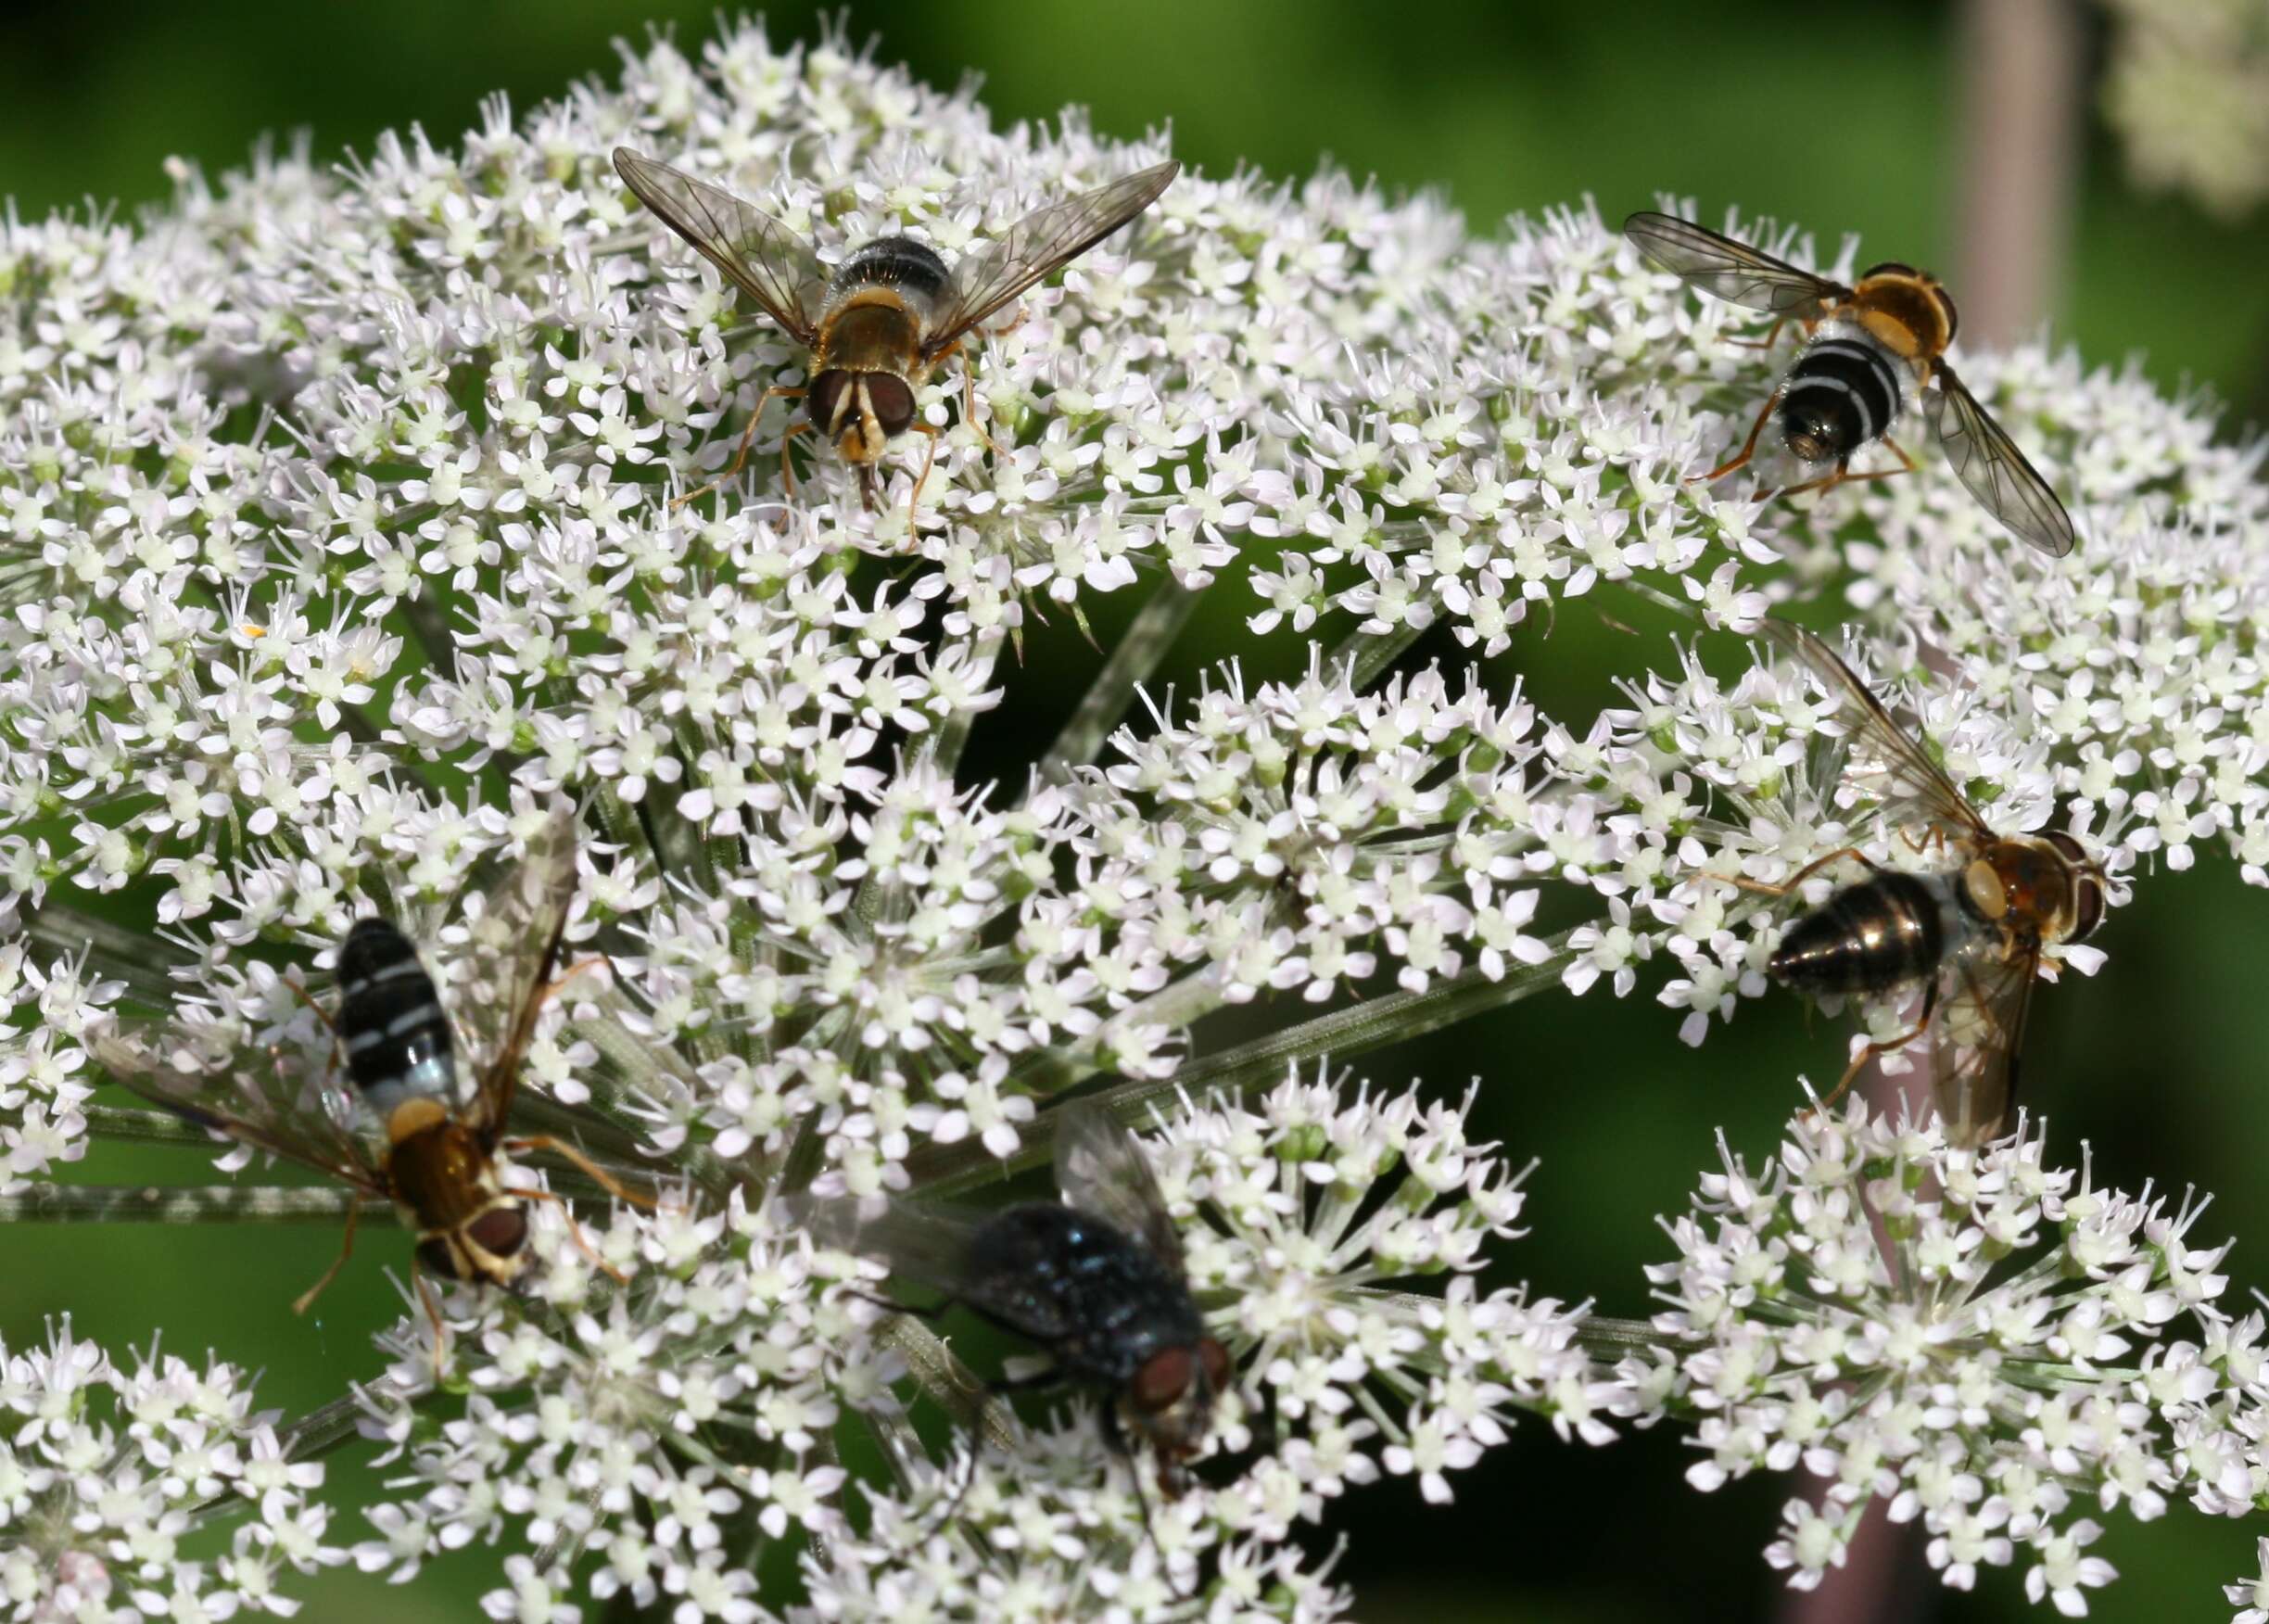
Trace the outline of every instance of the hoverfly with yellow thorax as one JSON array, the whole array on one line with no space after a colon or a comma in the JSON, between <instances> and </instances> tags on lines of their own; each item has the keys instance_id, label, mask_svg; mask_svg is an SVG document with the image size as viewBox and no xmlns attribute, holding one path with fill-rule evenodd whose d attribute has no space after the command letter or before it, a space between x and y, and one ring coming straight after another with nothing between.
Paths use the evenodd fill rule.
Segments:
<instances>
[{"instance_id":1,"label":"hoverfly with yellow thorax","mask_svg":"<svg viewBox=\"0 0 2269 1624\"><path fill-rule=\"evenodd\" d=\"M874 508L875 467L889 441L910 431L929 437L930 445L908 502L908 517L935 458L937 429L916 419L916 391L939 366L963 351L966 336L1037 284L1143 213L1176 176L1180 164L1170 160L1028 213L998 237L973 247L951 270L935 251L912 236L891 234L855 247L829 275L807 243L789 226L729 194L627 147L617 147L613 161L624 181L645 206L709 260L808 355L805 386L767 387L752 412L732 463L718 480L676 500L688 502L740 473L765 405L773 398L805 400L805 419L790 425L781 444L783 481L794 492L788 442L805 429L818 429L858 473L862 505ZM975 426L973 374L964 355L964 420Z\"/></svg>"},{"instance_id":2,"label":"hoverfly with yellow thorax","mask_svg":"<svg viewBox=\"0 0 2269 1624\"><path fill-rule=\"evenodd\" d=\"M505 1187L500 1175L500 1153L546 1149L579 1166L611 1194L645 1205L571 1146L547 1136L505 1136L523 1061L553 980L577 881L575 814L564 805L551 814L478 909L479 932L496 950L491 973L444 1006L435 983L404 932L382 916L358 919L337 949L336 1011L317 1009L335 1033L332 1059L318 1078L290 1077L281 1063L266 1077L215 1064L206 1034L179 1023L120 1030L96 1039L94 1054L115 1080L184 1119L251 1148L321 1171L372 1199L391 1202L416 1237L415 1270L450 1281L514 1288L529 1264L526 1201L561 1199L544 1190ZM384 1143L373 1148L355 1129L355 1105L334 1082L341 1058L366 1114L383 1130ZM350 1256L360 1203L349 1211L339 1257L294 1306L303 1313ZM436 1365L440 1360L441 1317L421 1277L417 1289L436 1329ZM471 1059L469 1091L459 1055Z\"/></svg>"},{"instance_id":3,"label":"hoverfly with yellow thorax","mask_svg":"<svg viewBox=\"0 0 2269 1624\"><path fill-rule=\"evenodd\" d=\"M1794 893L1815 873L1841 860L1855 860L1868 871L1786 926L1767 968L1780 983L1809 996L1880 997L1920 986L1923 1002L1918 1021L1902 1035L1861 1045L1830 1099L1836 1097L1870 1059L1931 1038L1933 1094L1950 1140L1973 1147L2000 1134L2015 1095L2019 1057L2033 990L2048 948L2086 939L2106 916L2108 880L2103 865L2069 831L2008 835L1996 831L1826 641L1794 624L1767 618L1758 630L1805 666L1840 709L1853 755L1879 779L1883 813L1905 830L1917 849L1943 850L1952 862L1933 871L1880 867L1854 848L1841 848L1809 863L1784 884L1740 883L1778 895Z\"/></svg>"},{"instance_id":4,"label":"hoverfly with yellow thorax","mask_svg":"<svg viewBox=\"0 0 2269 1624\"><path fill-rule=\"evenodd\" d=\"M1626 219L1623 235L1644 259L1705 294L1777 318L1764 345L1792 320L1801 325L1807 342L1762 408L1739 452L1701 478L1708 483L1748 463L1766 425L1778 412L1786 448L1804 463L1832 463L1830 473L1775 493L1784 495L1916 471L1916 463L1888 435L1914 390L1935 382L1924 403L1941 450L1968 490L2001 524L2043 553L2060 557L2072 552L2077 535L2069 513L2028 459L1958 376L1946 357L1959 322L1951 294L1931 273L1895 261L1874 264L1851 287L1815 274L1707 228L1660 212L1640 211ZM1879 440L1899 457L1902 467L1862 476L1849 472L1852 456Z\"/></svg>"}]
</instances>

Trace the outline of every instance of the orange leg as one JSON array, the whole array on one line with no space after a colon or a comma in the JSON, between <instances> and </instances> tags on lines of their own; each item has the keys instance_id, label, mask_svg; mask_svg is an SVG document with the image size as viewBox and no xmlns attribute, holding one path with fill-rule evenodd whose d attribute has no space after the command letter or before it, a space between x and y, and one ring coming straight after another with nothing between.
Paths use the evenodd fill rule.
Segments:
<instances>
[{"instance_id":1,"label":"orange leg","mask_svg":"<svg viewBox=\"0 0 2269 1624\"><path fill-rule=\"evenodd\" d=\"M574 1146L549 1135L519 1136L503 1141L501 1148L513 1153L530 1150L549 1151L572 1163L615 1198L635 1206L652 1210L656 1204L655 1199L632 1192L594 1163ZM515 1190L514 1195L542 1196L544 1192Z\"/></svg>"},{"instance_id":2,"label":"orange leg","mask_svg":"<svg viewBox=\"0 0 2269 1624\"><path fill-rule=\"evenodd\" d=\"M1739 453L1730 460L1704 476L1698 476L1700 482L1710 483L1743 467L1753 458L1757 442L1765 426L1781 398L1781 392L1778 387L1768 398L1758 414Z\"/></svg>"},{"instance_id":3,"label":"orange leg","mask_svg":"<svg viewBox=\"0 0 2269 1624\"><path fill-rule=\"evenodd\" d=\"M591 1245L568 1209L564 1198L547 1190L528 1188L512 1191L515 1199L551 1202L560 1206L569 1226L571 1237L584 1255L600 1270L620 1285L627 1285L628 1277L605 1261Z\"/></svg>"},{"instance_id":4,"label":"orange leg","mask_svg":"<svg viewBox=\"0 0 2269 1624\"><path fill-rule=\"evenodd\" d=\"M1840 463L1831 474L1775 491L1769 500L1788 497L1817 489L1825 491L1846 482L1878 481L1918 471L1918 465L1907 452L1886 436L1882 442L1900 458L1902 467L1854 474L1849 471L1847 463Z\"/></svg>"},{"instance_id":5,"label":"orange leg","mask_svg":"<svg viewBox=\"0 0 2269 1624\"><path fill-rule=\"evenodd\" d=\"M294 1301L294 1313L304 1314L314 1300L337 1275L350 1257L361 1204L359 1200L350 1207L346 1220L341 1249L336 1259L315 1284Z\"/></svg>"},{"instance_id":6,"label":"orange leg","mask_svg":"<svg viewBox=\"0 0 2269 1624\"><path fill-rule=\"evenodd\" d=\"M1813 1114L1823 1112L1842 1097L1863 1068L1880 1056L1896 1051L1915 1042L1930 1030L1936 998L1936 983L1933 982L1925 994L1923 1009L1916 1025L1893 1039L1868 1042L1850 1061L1835 1088L1814 1108Z\"/></svg>"},{"instance_id":7,"label":"orange leg","mask_svg":"<svg viewBox=\"0 0 2269 1624\"><path fill-rule=\"evenodd\" d=\"M917 423L911 425L911 431L927 437L927 449L923 464L910 493L907 513L909 529L913 529L919 493L934 463L940 430L926 424Z\"/></svg>"},{"instance_id":8,"label":"orange leg","mask_svg":"<svg viewBox=\"0 0 2269 1624\"><path fill-rule=\"evenodd\" d=\"M1783 316L1776 321L1761 339L1730 339L1726 341L1730 346L1764 349L1771 347L1790 318Z\"/></svg>"},{"instance_id":9,"label":"orange leg","mask_svg":"<svg viewBox=\"0 0 2269 1624\"><path fill-rule=\"evenodd\" d=\"M962 360L964 404L964 423L975 429L989 452L996 458L1003 454L1002 450L978 420L974 390L975 352L966 349L960 340L957 340L937 357L933 364L940 365L957 355Z\"/></svg>"},{"instance_id":10,"label":"orange leg","mask_svg":"<svg viewBox=\"0 0 2269 1624\"><path fill-rule=\"evenodd\" d=\"M774 398L788 400L802 399L805 388L773 386L766 389L751 414L731 463L717 478L694 490L674 500L670 505L675 510L712 491L738 476L744 464L765 406ZM783 439L783 460L787 454Z\"/></svg>"},{"instance_id":11,"label":"orange leg","mask_svg":"<svg viewBox=\"0 0 2269 1624\"><path fill-rule=\"evenodd\" d=\"M1778 884L1756 881L1741 876L1726 877L1738 888L1773 896L1783 896L1794 893L1811 877L1821 869L1844 858L1855 859L1873 871L1875 866L1857 848L1847 846L1832 851L1804 866L1788 881Z\"/></svg>"}]
</instances>

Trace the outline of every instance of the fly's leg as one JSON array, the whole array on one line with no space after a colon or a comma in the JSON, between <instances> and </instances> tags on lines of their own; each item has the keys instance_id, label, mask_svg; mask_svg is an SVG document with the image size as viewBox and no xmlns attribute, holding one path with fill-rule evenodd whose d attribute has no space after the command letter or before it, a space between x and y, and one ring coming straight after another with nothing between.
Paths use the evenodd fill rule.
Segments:
<instances>
[{"instance_id":1,"label":"fly's leg","mask_svg":"<svg viewBox=\"0 0 2269 1624\"><path fill-rule=\"evenodd\" d=\"M314 1300L337 1275L350 1257L361 1202L359 1199L349 1208L346 1219L341 1248L336 1257L320 1278L293 1303L293 1312L298 1314L304 1314Z\"/></svg>"},{"instance_id":2,"label":"fly's leg","mask_svg":"<svg viewBox=\"0 0 2269 1624\"><path fill-rule=\"evenodd\" d=\"M1784 315L1776 321L1761 339L1727 339L1728 346L1763 349L1770 349L1790 319Z\"/></svg>"},{"instance_id":3,"label":"fly's leg","mask_svg":"<svg viewBox=\"0 0 2269 1624\"><path fill-rule=\"evenodd\" d=\"M1868 1042L1850 1061L1834 1089L1807 1111L1808 1117L1823 1113L1844 1095L1861 1070L1878 1057L1903 1049L1930 1031L1939 987L1934 979L1926 986L1921 1012L1916 1023L1908 1031L1891 1039Z\"/></svg>"},{"instance_id":4,"label":"fly's leg","mask_svg":"<svg viewBox=\"0 0 2269 1624\"><path fill-rule=\"evenodd\" d=\"M1776 897L1788 895L1796 892L1816 873L1833 863L1848 858L1857 861L1871 873L1879 872L1877 866L1857 848L1847 846L1832 851L1806 865L1786 882L1778 883L1767 882L1738 875L1726 876L1727 882L1737 888Z\"/></svg>"},{"instance_id":5,"label":"fly's leg","mask_svg":"<svg viewBox=\"0 0 2269 1624\"><path fill-rule=\"evenodd\" d=\"M751 414L731 463L717 478L694 490L674 500L670 505L673 511L712 491L738 476L744 464L765 407L772 399L794 400L803 398L806 391L803 387L790 387L772 386L764 391ZM783 439L783 460L786 455L786 443Z\"/></svg>"},{"instance_id":6,"label":"fly's leg","mask_svg":"<svg viewBox=\"0 0 2269 1624\"><path fill-rule=\"evenodd\" d=\"M807 421L799 420L790 425L783 435L780 450L781 471L784 489L791 500L797 495L797 486L790 457L790 443L794 437L812 426Z\"/></svg>"},{"instance_id":7,"label":"fly's leg","mask_svg":"<svg viewBox=\"0 0 2269 1624\"><path fill-rule=\"evenodd\" d=\"M514 1199L552 1203L560 1207L575 1243L594 1266L613 1279L618 1285L627 1285L628 1276L605 1261L591 1245L569 1209L564 1198L551 1191L534 1188L520 1188L511 1192Z\"/></svg>"},{"instance_id":8,"label":"fly's leg","mask_svg":"<svg viewBox=\"0 0 2269 1624\"><path fill-rule=\"evenodd\" d=\"M1816 490L1826 491L1845 483L1880 481L1918 471L1919 466L1905 450L1886 436L1882 442L1900 458L1901 467L1854 474L1849 471L1848 460L1841 461L1830 475L1777 490L1769 501Z\"/></svg>"},{"instance_id":9,"label":"fly's leg","mask_svg":"<svg viewBox=\"0 0 2269 1624\"><path fill-rule=\"evenodd\" d=\"M1741 450L1735 457L1705 475L1698 476L1698 482L1712 483L1745 465L1753 458L1758 439L1772 412L1781 400L1782 390L1777 387L1761 409Z\"/></svg>"},{"instance_id":10,"label":"fly's leg","mask_svg":"<svg viewBox=\"0 0 2269 1624\"><path fill-rule=\"evenodd\" d=\"M915 526L917 505L920 492L934 463L941 431L929 424L916 423L910 425L910 431L926 436L927 447L923 464L910 492L907 512L907 521L910 533Z\"/></svg>"},{"instance_id":11,"label":"fly's leg","mask_svg":"<svg viewBox=\"0 0 2269 1624\"><path fill-rule=\"evenodd\" d=\"M531 1150L543 1150L558 1156L576 1166L611 1196L637 1207L653 1210L657 1204L653 1198L632 1192L572 1145L549 1135L516 1136L501 1142L501 1148L514 1153ZM515 1194L549 1194L520 1189Z\"/></svg>"}]
</instances>

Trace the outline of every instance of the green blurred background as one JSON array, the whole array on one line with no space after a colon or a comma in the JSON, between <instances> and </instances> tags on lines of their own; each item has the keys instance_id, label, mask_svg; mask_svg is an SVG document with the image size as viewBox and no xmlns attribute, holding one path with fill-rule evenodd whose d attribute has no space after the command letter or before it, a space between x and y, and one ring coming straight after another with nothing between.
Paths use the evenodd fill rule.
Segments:
<instances>
[{"instance_id":1,"label":"green blurred background","mask_svg":"<svg viewBox=\"0 0 2269 1624\"><path fill-rule=\"evenodd\" d=\"M1527 6L1442 0L1419 11L1264 1L1016 7L932 4L857 6L851 32L940 85L977 73L1000 123L1085 104L1103 133L1129 137L1171 121L1176 154L1211 173L1248 161L1279 176L1302 176L1325 157L1396 188L1439 187L1484 231L1502 215L1593 197L1611 219L1667 191L1803 222L1826 247L1861 231L1869 255L1958 265L1960 18L1947 4L1882 0L1858 13L1805 4ZM635 8L573 0L326 7L215 0L18 10L0 22L0 188L27 217L94 199L161 200L169 154L224 171L265 132L306 131L327 158L412 121L450 144L500 88L522 109L615 64L610 39L664 23L691 50L716 26L706 0ZM1775 996L1690 1053L1667 1009L1548 997L1361 1068L1383 1083L1422 1074L1449 1090L1480 1069L1486 1130L1543 1162L1529 1183L1534 1237L1511 1250L1509 1278L1619 1314L1648 1311L1638 1266L1666 1253L1654 1216L1680 1208L1719 1124L1754 1161L1770 1153L1801 1072L1833 1074L1844 1030ZM1355 1496L1341 1567L1372 1618L1597 1620L1774 1617L1789 1605L1758 1554L1789 1483L1766 1479L1704 1500L1680 1479L1692 1452L1667 1429L1589 1452L1527 1426L1437 1513L1400 1480ZM2255 980L2268 907L2220 859L2151 880L2098 938L2111 962L2093 983L2074 977L2037 1002L2028 1051L2028 1097L2053 1111L2060 1142L2090 1141L2098 1181L2219 1192L2202 1235L2237 1234L2232 1299L2269 1277L2269 1199L2258 1176L2269 1120L2257 1067L2265 1022ZM374 1368L367 1334L397 1310L381 1263L403 1265L399 1236L381 1229L306 1322L287 1303L333 1256L332 1231L19 1230L0 1300L0 1335L20 1347L58 1310L115 1351L163 1328L169 1350L219 1352L265 1371L262 1399L295 1414ZM2229 433L2261 412L2269 345L2269 222L2214 222L2181 201L2138 196L2091 106L2084 119L2069 239L2047 314L2094 363L2136 354L2163 387L2204 382L2234 406ZM2253 1529L2179 1511L2147 1529L2116 1514L2101 1546L2123 1579L2090 1599L2100 1619L2226 1619L2218 1585L2253 1570ZM1609 700L1608 675L1666 653L1658 628L1638 646L1568 614L1548 641L1533 623L1495 677L1521 676L1548 709L1580 717ZM409 1624L469 1617L494 1559L467 1554L396 1591L357 1578L326 1582L307 1618ZM1910 1549L1891 1582L1808 1618L1990 1618L2027 1610L2015 1575L1988 1572L1974 1597L1939 1591ZM1095 657L1071 638L1042 637L1032 651L1029 709L990 717L971 770L1005 770ZM1244 643L1235 586L1211 603L1173 663L1185 676ZM101 1151L80 1173L108 1182L196 1178L193 1159ZM2105 47L2102 19L2082 11L2080 48L2091 86ZM1293 648L1246 654L1249 675L1288 675L1303 662ZM774 6L774 37L814 33L816 7Z\"/></svg>"}]
</instances>

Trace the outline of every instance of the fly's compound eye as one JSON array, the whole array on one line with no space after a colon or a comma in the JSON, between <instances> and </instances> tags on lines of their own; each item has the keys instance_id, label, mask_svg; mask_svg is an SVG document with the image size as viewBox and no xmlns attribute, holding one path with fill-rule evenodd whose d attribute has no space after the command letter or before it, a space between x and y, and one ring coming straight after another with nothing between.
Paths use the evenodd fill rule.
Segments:
<instances>
[{"instance_id":1,"label":"fly's compound eye","mask_svg":"<svg viewBox=\"0 0 2269 1624\"><path fill-rule=\"evenodd\" d=\"M1913 276L1917 274L1915 268L1903 262L1894 261L1882 261L1870 266L1860 274L1862 281L1881 275L1892 275Z\"/></svg>"},{"instance_id":2,"label":"fly's compound eye","mask_svg":"<svg viewBox=\"0 0 2269 1624\"><path fill-rule=\"evenodd\" d=\"M1943 286L1933 285L1932 291L1944 314L1946 324L1945 342L1949 345L1954 341L1958 328L1958 313L1953 298Z\"/></svg>"},{"instance_id":3,"label":"fly's compound eye","mask_svg":"<svg viewBox=\"0 0 2269 1624\"><path fill-rule=\"evenodd\" d=\"M427 1274L439 1279L455 1281L466 1278L460 1271L456 1253L445 1237L436 1236L420 1242L415 1250L415 1257L418 1267Z\"/></svg>"},{"instance_id":4,"label":"fly's compound eye","mask_svg":"<svg viewBox=\"0 0 2269 1624\"><path fill-rule=\"evenodd\" d=\"M1231 1385L1233 1375L1232 1362L1225 1347L1217 1339L1208 1336L1198 1344L1199 1359L1210 1388L1215 1393L1226 1392Z\"/></svg>"},{"instance_id":5,"label":"fly's compound eye","mask_svg":"<svg viewBox=\"0 0 2269 1624\"><path fill-rule=\"evenodd\" d=\"M2073 891L2073 920L2066 941L2083 941L2102 924L2107 907L2103 878L2076 837L2063 831L2052 831L2046 837L2049 844L2069 862Z\"/></svg>"},{"instance_id":6,"label":"fly's compound eye","mask_svg":"<svg viewBox=\"0 0 2269 1624\"><path fill-rule=\"evenodd\" d=\"M466 1226L466 1237L495 1259L508 1260L516 1255L526 1242L528 1227L526 1212L515 1204L497 1206L481 1214Z\"/></svg>"},{"instance_id":7,"label":"fly's compound eye","mask_svg":"<svg viewBox=\"0 0 2269 1624\"><path fill-rule=\"evenodd\" d=\"M808 414L812 422L822 429L831 432L838 413L843 408L850 383L849 374L839 370L830 370L819 374L809 382L807 400Z\"/></svg>"},{"instance_id":8,"label":"fly's compound eye","mask_svg":"<svg viewBox=\"0 0 2269 1624\"><path fill-rule=\"evenodd\" d=\"M1158 1415L1173 1407L1189 1389L1194 1374L1194 1359L1190 1349L1172 1346L1154 1354L1136 1370L1128 1397L1134 1411L1146 1415Z\"/></svg>"},{"instance_id":9,"label":"fly's compound eye","mask_svg":"<svg viewBox=\"0 0 2269 1624\"><path fill-rule=\"evenodd\" d=\"M915 407L913 390L904 380L885 374L868 374L865 379L868 401L883 435L892 438L906 433L913 421Z\"/></svg>"}]
</instances>

